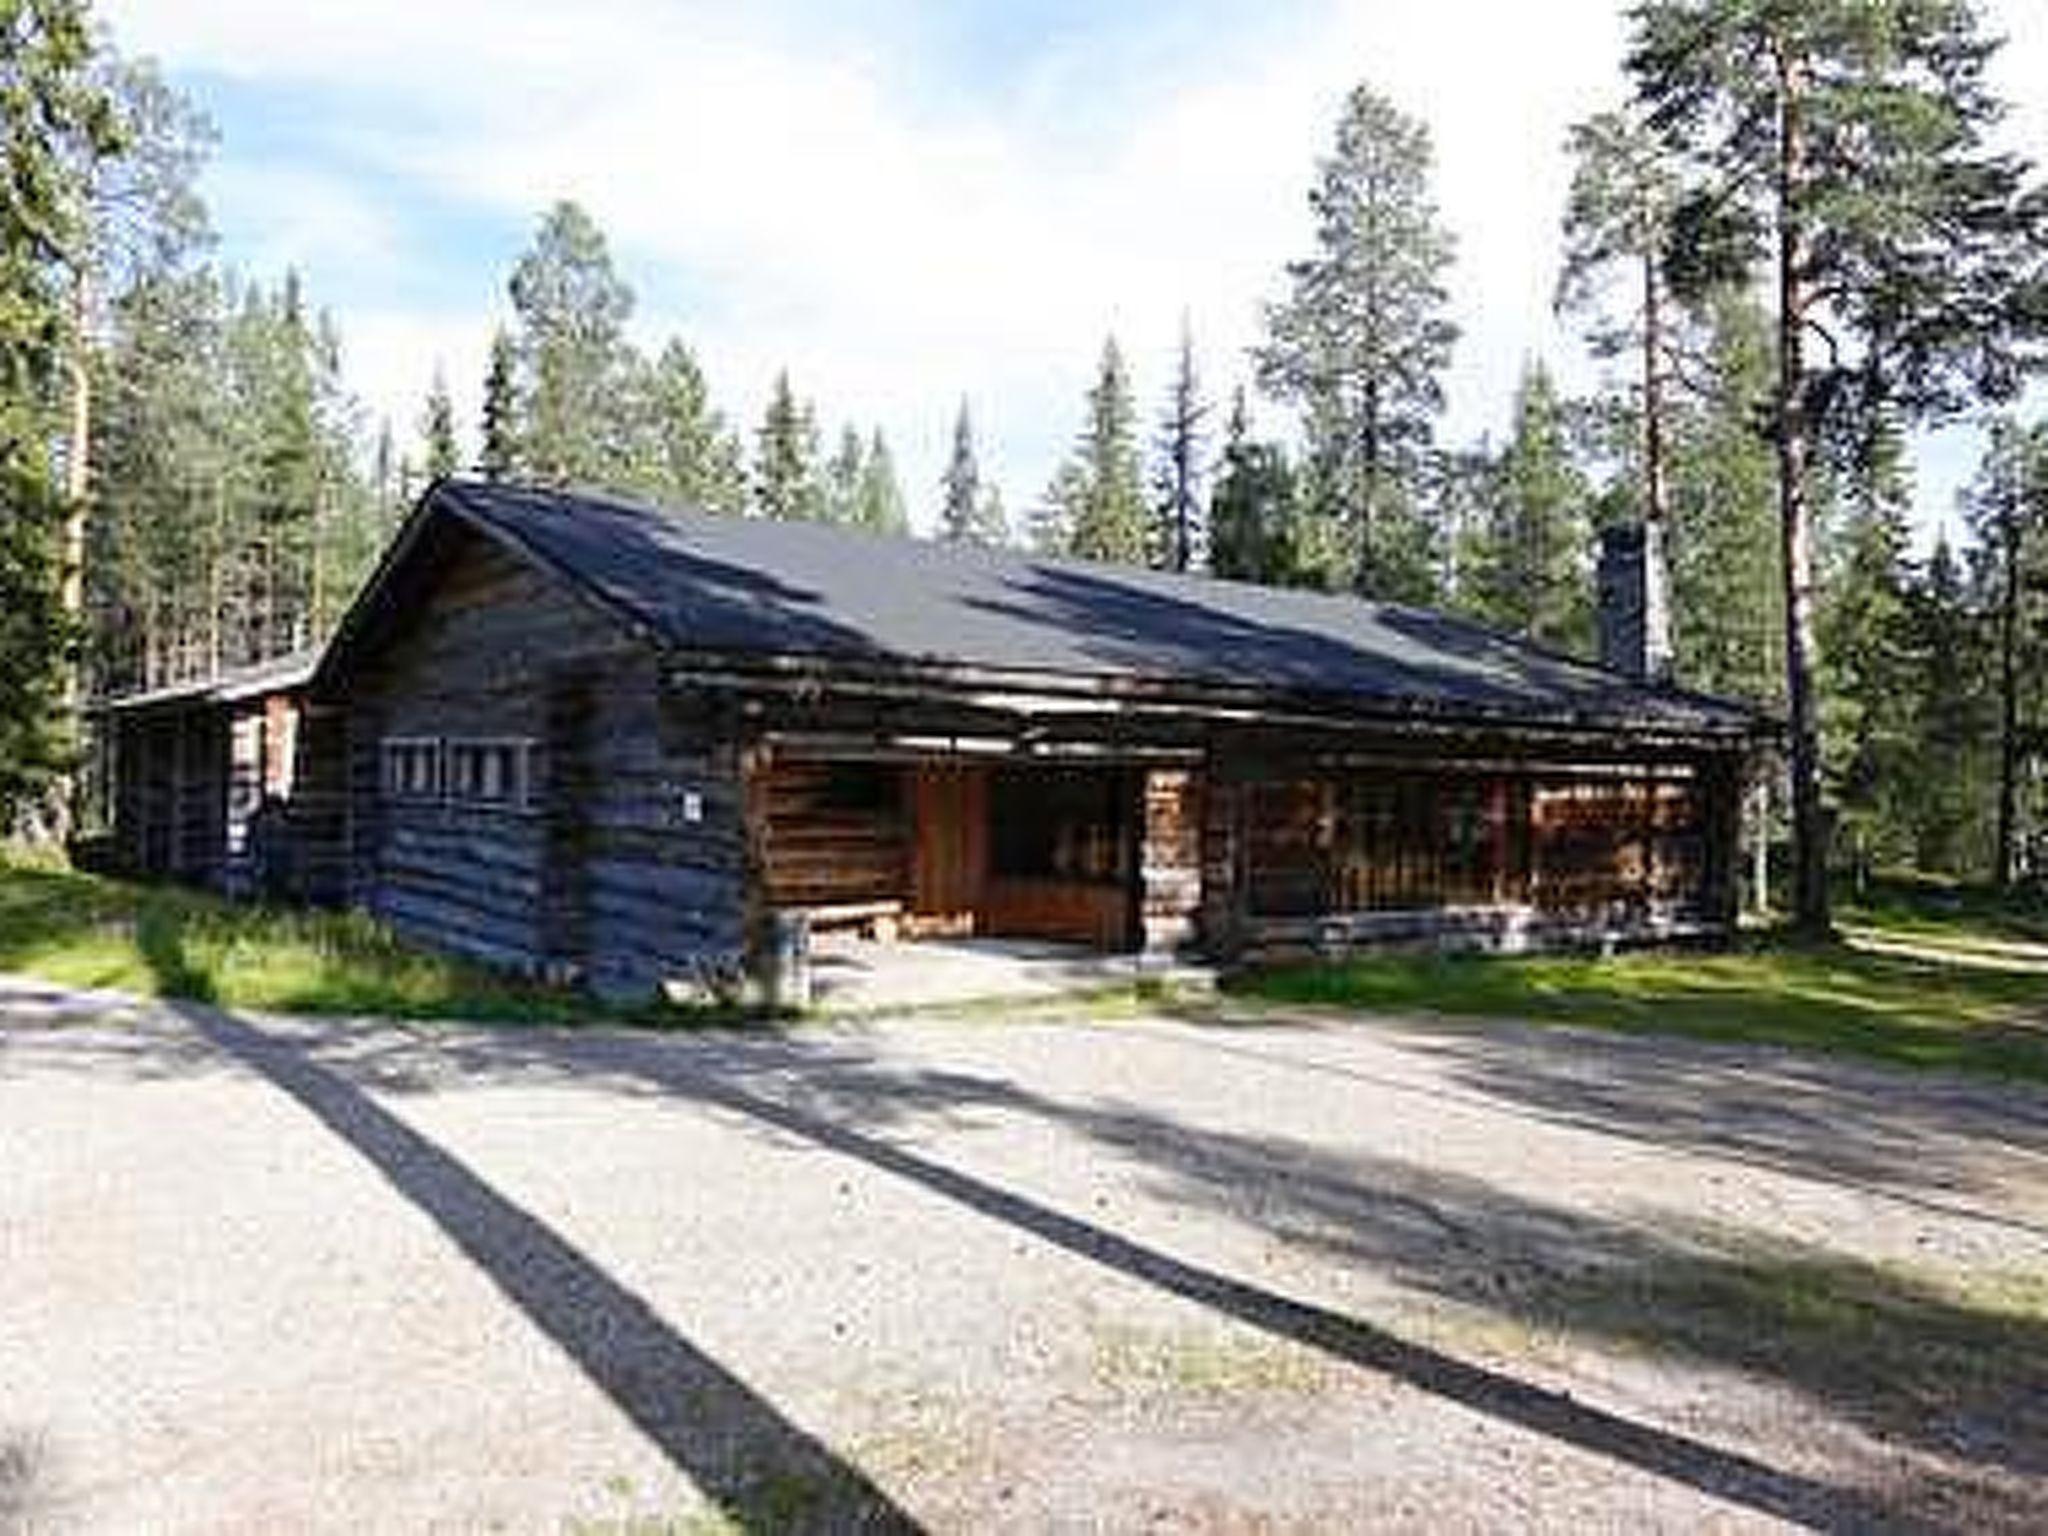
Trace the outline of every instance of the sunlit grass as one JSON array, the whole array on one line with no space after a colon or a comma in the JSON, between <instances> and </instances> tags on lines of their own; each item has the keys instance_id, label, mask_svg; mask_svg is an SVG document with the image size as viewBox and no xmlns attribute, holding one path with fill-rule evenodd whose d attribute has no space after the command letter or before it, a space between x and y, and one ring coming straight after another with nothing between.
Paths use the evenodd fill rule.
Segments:
<instances>
[{"instance_id":1,"label":"sunlit grass","mask_svg":"<svg viewBox=\"0 0 2048 1536\"><path fill-rule=\"evenodd\" d=\"M694 1017L676 1008L604 1008L583 995L524 981L410 945L362 914L324 912L230 903L177 887L134 884L78 872L50 860L0 852L0 969L30 973L54 982L283 1012L571 1023L602 1017L673 1023Z\"/></svg>"},{"instance_id":2,"label":"sunlit grass","mask_svg":"<svg viewBox=\"0 0 2048 1536\"><path fill-rule=\"evenodd\" d=\"M1385 1011L1507 1018L1845 1052L1903 1066L1952 1068L2048 1082L2048 975L2015 962L2010 970L1986 961L1987 951L1973 948L1971 963L1948 962L1938 954L1903 956L1869 953L1844 945L1803 947L1765 938L1726 953L1639 953L1608 957L1503 958L1399 955L1262 972L1233 983L1238 995L1277 1001ZM1957 918L1944 931L1959 939L1973 932Z\"/></svg>"}]
</instances>

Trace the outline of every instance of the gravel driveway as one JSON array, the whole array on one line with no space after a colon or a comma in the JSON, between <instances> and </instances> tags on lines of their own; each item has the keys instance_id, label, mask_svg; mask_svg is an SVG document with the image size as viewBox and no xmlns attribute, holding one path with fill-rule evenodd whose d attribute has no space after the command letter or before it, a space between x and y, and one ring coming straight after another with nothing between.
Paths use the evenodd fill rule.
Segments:
<instances>
[{"instance_id":1,"label":"gravel driveway","mask_svg":"<svg viewBox=\"0 0 2048 1536\"><path fill-rule=\"evenodd\" d=\"M96 997L0 978L0 1530L1291 1530L2048 1528L2048 1110L2040 1093L1761 1051L1531 1030L1257 1015L1016 1024L912 1022L746 1037L312 1024Z\"/></svg>"}]
</instances>

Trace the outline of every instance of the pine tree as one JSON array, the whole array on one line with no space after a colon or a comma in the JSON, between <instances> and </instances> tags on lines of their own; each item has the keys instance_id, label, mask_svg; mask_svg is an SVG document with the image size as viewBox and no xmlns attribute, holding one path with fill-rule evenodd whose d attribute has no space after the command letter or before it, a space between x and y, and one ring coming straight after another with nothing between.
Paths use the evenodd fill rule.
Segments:
<instances>
[{"instance_id":1,"label":"pine tree","mask_svg":"<svg viewBox=\"0 0 2048 1536\"><path fill-rule=\"evenodd\" d=\"M426 473L432 480L456 474L460 457L455 435L454 410L444 373L437 364L432 378L420 425L423 460Z\"/></svg>"},{"instance_id":2,"label":"pine tree","mask_svg":"<svg viewBox=\"0 0 2048 1536\"><path fill-rule=\"evenodd\" d=\"M514 346L519 372L517 440L522 471L545 485L606 484L617 457L607 449L616 437L616 404L626 360L624 330L635 303L631 290L615 271L602 233L577 203L562 201L546 214L533 246L518 260L507 287L520 323Z\"/></svg>"},{"instance_id":3,"label":"pine tree","mask_svg":"<svg viewBox=\"0 0 2048 1536\"><path fill-rule=\"evenodd\" d=\"M1191 330L1184 314L1173 382L1162 415L1158 437L1151 541L1153 562L1165 569L1187 572L1199 561L1203 539L1200 485L1204 469L1202 426L1209 410L1201 395L1195 366Z\"/></svg>"},{"instance_id":4,"label":"pine tree","mask_svg":"<svg viewBox=\"0 0 2048 1536\"><path fill-rule=\"evenodd\" d=\"M941 479L941 503L937 534L943 541L999 548L1007 541L1007 528L999 521L992 523L985 516L988 509L976 453L968 403L963 396L956 416L951 451Z\"/></svg>"},{"instance_id":5,"label":"pine tree","mask_svg":"<svg viewBox=\"0 0 2048 1536\"><path fill-rule=\"evenodd\" d=\"M517 391L516 354L510 334L501 327L493 332L482 396L480 471L488 481L503 481L522 471L518 437L519 404Z\"/></svg>"},{"instance_id":6,"label":"pine tree","mask_svg":"<svg viewBox=\"0 0 2048 1536\"><path fill-rule=\"evenodd\" d=\"M1596 316L1588 338L1595 355L1607 358L1633 353L1638 362L1634 413L1640 429L1640 520L1668 530L1670 520L1669 461L1673 405L1669 379L1681 325L1661 266L1679 193L1676 167L1665 149L1639 120L1623 112L1605 112L1571 128L1567 146L1576 163L1564 221L1566 252L1556 297L1559 311ZM1634 301L1620 320L1606 312L1607 282L1619 267Z\"/></svg>"},{"instance_id":7,"label":"pine tree","mask_svg":"<svg viewBox=\"0 0 2048 1536\"><path fill-rule=\"evenodd\" d=\"M1434 593L1438 550L1425 518L1422 484L1435 419L1443 405L1441 380L1455 336L1442 275L1452 260L1453 240L1440 223L1429 185L1433 156L1428 129L1361 84L1349 96L1332 156L1322 162L1310 202L1316 225L1316 253L1289 266L1290 294L1266 311L1267 340L1256 352L1261 386L1302 407L1310 516L1342 531L1348 548L1340 553L1348 584L1364 595L1426 601ZM1315 527L1303 526L1303 549L1324 541Z\"/></svg>"},{"instance_id":8,"label":"pine tree","mask_svg":"<svg viewBox=\"0 0 2048 1536\"><path fill-rule=\"evenodd\" d=\"M1773 263L1778 341L1773 417L1785 590L1785 643L1795 847L1794 916L1804 931L1830 928L1818 702L1814 669L1814 543L1810 497L1818 451L1860 438L1872 414L1909 422L2013 395L2038 352L2048 281L2048 198L2027 195L2019 162L1985 152L1983 134L2000 109L1982 80L1992 51L1967 0L1638 0L1628 67L1650 124L1686 174L1689 193L1674 212L1670 266L1694 287Z\"/></svg>"},{"instance_id":9,"label":"pine tree","mask_svg":"<svg viewBox=\"0 0 2048 1536\"><path fill-rule=\"evenodd\" d=\"M880 428L875 428L871 434L861 468L854 515L854 523L878 532L904 534L910 530L903 494L895 471L893 458Z\"/></svg>"},{"instance_id":10,"label":"pine tree","mask_svg":"<svg viewBox=\"0 0 2048 1536\"><path fill-rule=\"evenodd\" d=\"M70 284L68 409L65 434L64 607L75 620L84 613L87 529L92 510L94 396L115 299L141 283L182 271L211 236L196 182L215 136L211 126L186 97L166 85L152 63L119 57L104 36L90 70L88 90L104 105L108 119L106 134L72 134L64 144L76 230L67 257Z\"/></svg>"},{"instance_id":11,"label":"pine tree","mask_svg":"<svg viewBox=\"0 0 2048 1536\"><path fill-rule=\"evenodd\" d=\"M1088 396L1086 421L1072 458L1078 472L1079 501L1074 510L1068 547L1073 554L1086 559L1132 565L1147 564L1149 529L1140 481L1132 391L1120 350L1113 336L1105 344L1095 383Z\"/></svg>"}]
</instances>

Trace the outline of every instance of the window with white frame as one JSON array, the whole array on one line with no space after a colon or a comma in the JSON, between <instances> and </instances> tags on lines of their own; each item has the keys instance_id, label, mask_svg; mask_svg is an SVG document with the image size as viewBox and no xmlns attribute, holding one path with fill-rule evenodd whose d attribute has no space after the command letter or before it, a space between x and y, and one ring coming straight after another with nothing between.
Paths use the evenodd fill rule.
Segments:
<instances>
[{"instance_id":1,"label":"window with white frame","mask_svg":"<svg viewBox=\"0 0 2048 1536\"><path fill-rule=\"evenodd\" d=\"M530 803L532 744L524 739L451 739L447 741L448 798L463 803L521 808Z\"/></svg>"},{"instance_id":2,"label":"window with white frame","mask_svg":"<svg viewBox=\"0 0 2048 1536\"><path fill-rule=\"evenodd\" d=\"M525 738L388 738L383 744L383 785L388 796L400 800L430 800L448 804L523 809L531 804L535 785L535 743Z\"/></svg>"},{"instance_id":3,"label":"window with white frame","mask_svg":"<svg viewBox=\"0 0 2048 1536\"><path fill-rule=\"evenodd\" d=\"M392 798L404 800L422 800L439 799L442 791L442 744L439 738L407 738L387 738L382 744L382 776L385 793Z\"/></svg>"}]
</instances>

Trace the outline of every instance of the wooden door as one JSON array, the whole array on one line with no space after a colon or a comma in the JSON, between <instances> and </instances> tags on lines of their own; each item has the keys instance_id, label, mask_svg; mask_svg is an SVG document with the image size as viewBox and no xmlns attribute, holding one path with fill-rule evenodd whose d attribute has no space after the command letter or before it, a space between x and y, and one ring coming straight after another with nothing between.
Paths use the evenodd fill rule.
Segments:
<instances>
[{"instance_id":1,"label":"wooden door","mask_svg":"<svg viewBox=\"0 0 2048 1536\"><path fill-rule=\"evenodd\" d=\"M930 934L972 934L975 930L987 880L987 830L986 770L978 766L926 764L913 770L913 930Z\"/></svg>"}]
</instances>

